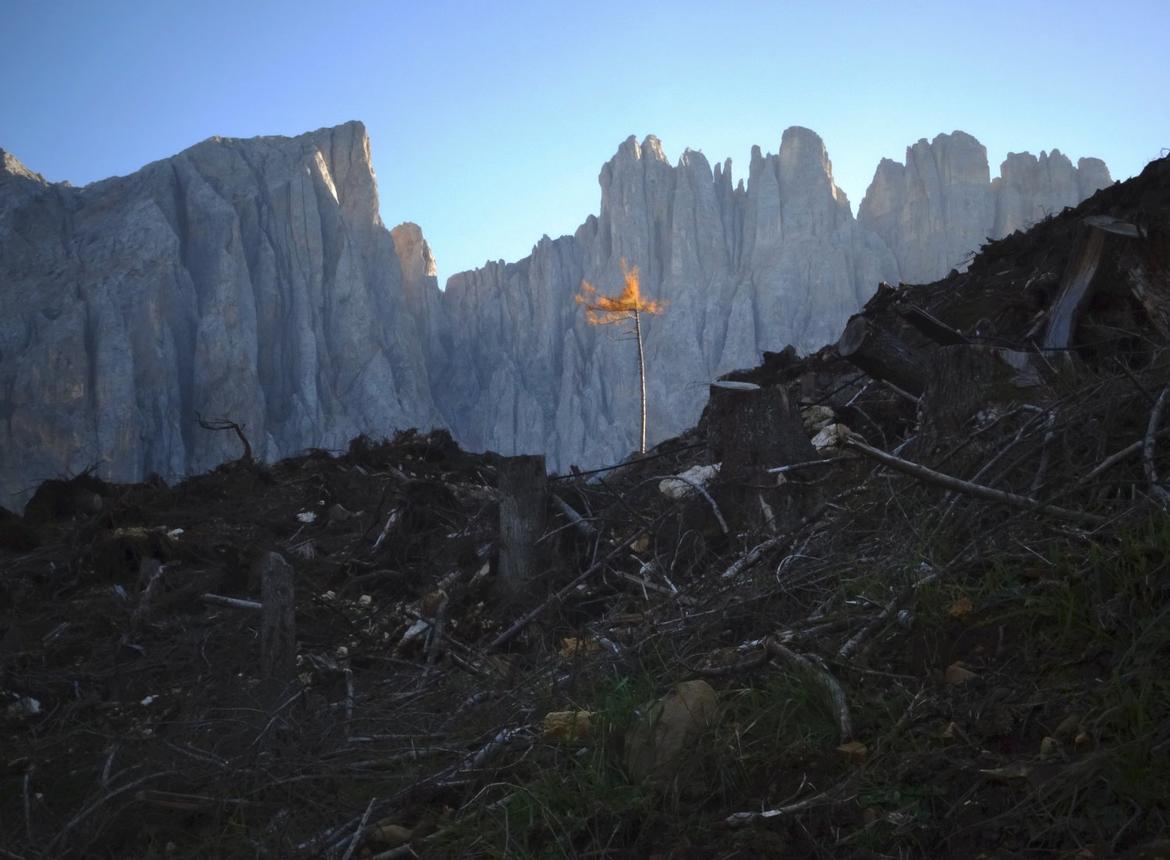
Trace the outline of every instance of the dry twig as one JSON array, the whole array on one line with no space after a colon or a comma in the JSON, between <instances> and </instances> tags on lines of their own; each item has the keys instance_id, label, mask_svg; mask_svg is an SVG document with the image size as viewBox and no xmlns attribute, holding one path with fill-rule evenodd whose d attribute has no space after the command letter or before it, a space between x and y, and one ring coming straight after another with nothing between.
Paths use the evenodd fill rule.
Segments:
<instances>
[{"instance_id":1,"label":"dry twig","mask_svg":"<svg viewBox=\"0 0 1170 860\"><path fill-rule=\"evenodd\" d=\"M1170 493L1162 484L1158 477L1155 462L1155 444L1158 428L1167 399L1170 394L1170 384L1167 384L1161 391L1150 413L1145 436L1143 441L1142 456L1144 472L1153 494L1163 508L1170 508Z\"/></svg>"}]
</instances>

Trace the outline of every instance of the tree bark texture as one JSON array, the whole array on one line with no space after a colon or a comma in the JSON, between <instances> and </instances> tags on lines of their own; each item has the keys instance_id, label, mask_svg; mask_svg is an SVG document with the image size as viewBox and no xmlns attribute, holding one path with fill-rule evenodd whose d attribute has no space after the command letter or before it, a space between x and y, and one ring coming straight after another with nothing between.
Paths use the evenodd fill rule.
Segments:
<instances>
[{"instance_id":1,"label":"tree bark texture","mask_svg":"<svg viewBox=\"0 0 1170 860\"><path fill-rule=\"evenodd\" d=\"M500 544L497 582L503 596L511 596L520 593L534 577L537 571L537 551L535 545L545 528L548 499L546 467L544 457L536 455L503 458L499 464L498 485L500 493Z\"/></svg>"},{"instance_id":2,"label":"tree bark texture","mask_svg":"<svg viewBox=\"0 0 1170 860\"><path fill-rule=\"evenodd\" d=\"M839 355L874 378L887 382L916 397L922 394L925 388L929 363L925 355L911 347L893 333L861 315L855 315L849 321L836 346Z\"/></svg>"},{"instance_id":3,"label":"tree bark texture","mask_svg":"<svg viewBox=\"0 0 1170 860\"><path fill-rule=\"evenodd\" d=\"M753 390L735 390L711 386L708 418L709 446L713 459L722 463L715 496L726 517L738 528L770 530L798 522L809 502L805 488L798 482L790 479L778 484L777 476L768 474L766 469L817 459L817 454L804 430L798 409L783 386L777 385Z\"/></svg>"},{"instance_id":4,"label":"tree bark texture","mask_svg":"<svg viewBox=\"0 0 1170 860\"><path fill-rule=\"evenodd\" d=\"M267 552L257 562L262 593L261 628L261 669L265 679L282 688L296 676L296 641L294 576L293 569L282 556L274 552Z\"/></svg>"}]
</instances>

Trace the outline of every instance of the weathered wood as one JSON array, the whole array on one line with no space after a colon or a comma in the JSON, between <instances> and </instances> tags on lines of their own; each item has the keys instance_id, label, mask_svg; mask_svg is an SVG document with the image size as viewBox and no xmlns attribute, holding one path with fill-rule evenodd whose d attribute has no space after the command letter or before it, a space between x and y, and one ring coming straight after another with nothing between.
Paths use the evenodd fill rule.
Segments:
<instances>
[{"instance_id":1,"label":"weathered wood","mask_svg":"<svg viewBox=\"0 0 1170 860\"><path fill-rule=\"evenodd\" d=\"M835 347L839 355L874 378L884 381L916 397L925 389L928 367L927 357L911 347L893 333L861 315L856 315L849 320Z\"/></svg>"},{"instance_id":2,"label":"weathered wood","mask_svg":"<svg viewBox=\"0 0 1170 860\"><path fill-rule=\"evenodd\" d=\"M500 545L497 581L499 590L506 596L516 595L523 590L536 574L537 551L535 546L545 527L548 500L547 477L544 457L535 455L502 458L498 471L498 488L500 492Z\"/></svg>"},{"instance_id":3,"label":"weathered wood","mask_svg":"<svg viewBox=\"0 0 1170 860\"><path fill-rule=\"evenodd\" d=\"M851 439L846 442L847 446L883 464L923 481L952 490L988 500L1007 504L1011 506L1092 526L1099 526L1108 521L1106 517L1043 503L1035 499L959 479L898 457Z\"/></svg>"},{"instance_id":4,"label":"weathered wood","mask_svg":"<svg viewBox=\"0 0 1170 860\"><path fill-rule=\"evenodd\" d=\"M924 310L915 306L911 306L899 312L903 320L916 329L919 333L941 345L961 345L970 343L969 339L960 332L952 328Z\"/></svg>"},{"instance_id":5,"label":"weathered wood","mask_svg":"<svg viewBox=\"0 0 1170 860\"><path fill-rule=\"evenodd\" d=\"M733 390L712 386L709 393L709 443L715 460L722 462L720 478L737 479L767 468L815 459L817 455L805 432L799 412L783 386L773 386L751 390Z\"/></svg>"},{"instance_id":6,"label":"weathered wood","mask_svg":"<svg viewBox=\"0 0 1170 860\"><path fill-rule=\"evenodd\" d=\"M200 598L203 602L232 608L256 611L261 611L264 605L258 601L254 601L250 600L220 595L213 593L203 593Z\"/></svg>"},{"instance_id":7,"label":"weathered wood","mask_svg":"<svg viewBox=\"0 0 1170 860\"><path fill-rule=\"evenodd\" d=\"M1048 314L1048 326L1043 344L1045 350L1065 350L1071 346L1076 322L1082 308L1088 300L1106 243L1106 232L1089 226L1084 229L1063 276L1061 289Z\"/></svg>"},{"instance_id":8,"label":"weathered wood","mask_svg":"<svg viewBox=\"0 0 1170 860\"><path fill-rule=\"evenodd\" d=\"M940 347L933 355L926 388L921 400L924 436L945 436L969 432L971 428L969 422L978 413L1004 404L1041 403L1050 398L1051 393L1046 387L1041 361L1033 354L982 345Z\"/></svg>"},{"instance_id":9,"label":"weathered wood","mask_svg":"<svg viewBox=\"0 0 1170 860\"><path fill-rule=\"evenodd\" d=\"M550 497L554 504L581 535L587 539L591 539L595 537L597 533L596 528L571 506L558 495L554 494Z\"/></svg>"},{"instance_id":10,"label":"weathered wood","mask_svg":"<svg viewBox=\"0 0 1170 860\"><path fill-rule=\"evenodd\" d=\"M1163 508L1170 510L1170 493L1159 478L1157 473L1155 459L1155 444L1159 425L1170 391L1170 385L1166 385L1162 390L1154 405L1147 423L1147 431L1143 440L1143 468L1149 484L1151 493Z\"/></svg>"},{"instance_id":11,"label":"weathered wood","mask_svg":"<svg viewBox=\"0 0 1170 860\"><path fill-rule=\"evenodd\" d=\"M817 455L804 429L798 409L783 386L776 385L752 390L733 390L712 386L709 393L708 422L708 442L713 460L722 463L715 487L715 498L732 527L753 530L776 527L782 530L797 522L804 513L808 500L801 485L791 482L779 487L776 475L769 475L767 470L774 467L816 459Z\"/></svg>"},{"instance_id":12,"label":"weathered wood","mask_svg":"<svg viewBox=\"0 0 1170 860\"><path fill-rule=\"evenodd\" d=\"M133 622L137 624L148 619L156 607L157 600L162 591L164 566L159 560L151 557L145 557L140 561L139 576L140 595L138 605L133 614Z\"/></svg>"},{"instance_id":13,"label":"weathered wood","mask_svg":"<svg viewBox=\"0 0 1170 860\"><path fill-rule=\"evenodd\" d=\"M288 684L296 675L296 639L294 577L293 569L282 556L274 552L267 552L259 560L257 564L262 593L261 624L261 669L263 678L273 686Z\"/></svg>"}]
</instances>

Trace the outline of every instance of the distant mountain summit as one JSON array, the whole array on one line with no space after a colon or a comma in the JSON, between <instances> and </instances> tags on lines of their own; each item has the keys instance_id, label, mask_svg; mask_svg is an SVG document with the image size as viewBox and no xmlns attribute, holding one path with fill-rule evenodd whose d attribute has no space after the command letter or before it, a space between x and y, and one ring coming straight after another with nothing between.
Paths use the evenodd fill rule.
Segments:
<instances>
[{"instance_id":1,"label":"distant mountain summit","mask_svg":"<svg viewBox=\"0 0 1170 860\"><path fill-rule=\"evenodd\" d=\"M986 149L972 136L958 130L950 135L940 134L929 143L923 138L906 150L905 165L883 158L860 206L858 223L878 234L896 255L901 281L912 283L931 282L969 258L988 238L999 238L1076 204L1112 182L1108 170L1101 159L1081 158L1076 167L1058 150L1036 156L1011 152L1001 166L999 178L990 181Z\"/></svg>"},{"instance_id":2,"label":"distant mountain summit","mask_svg":"<svg viewBox=\"0 0 1170 860\"><path fill-rule=\"evenodd\" d=\"M753 149L746 182L733 183L730 160L712 167L701 153L688 150L672 167L655 137L627 139L600 172L601 208L571 236L541 240L526 259L454 275L440 293L430 248L415 224L389 230L381 223L368 135L358 122L293 137L214 138L129 175L77 188L48 182L0 149L0 504L21 504L39 480L95 466L101 476L130 482L154 473L170 478L208 468L239 453L234 438L200 429L196 416L229 418L244 425L258 456L273 459L310 447L341 447L358 432L384 436L398 427L448 425L466 447L549 454L553 467L596 464L627 453L636 445L636 356L607 329L588 326L573 299L584 278L605 290L618 283L622 259L641 268L644 293L668 304L666 314L645 321L651 438L663 438L693 424L705 400L707 380L790 343L806 351L831 340L880 281L932 281L966 260L984 242L1074 204L1111 181L1102 161L1082 158L1076 167L1061 153L1010 155L991 182L984 147L961 131L909 147L905 165L882 161L855 219L819 136L805 128L788 128L775 155Z\"/></svg>"},{"instance_id":3,"label":"distant mountain summit","mask_svg":"<svg viewBox=\"0 0 1170 860\"><path fill-rule=\"evenodd\" d=\"M1083 158L1076 169L1061 153L1008 156L999 179L990 180L985 147L961 131L909 147L905 165L883 160L854 219L847 197L834 183L831 163L820 136L797 126L784 132L777 155L752 149L747 182L733 183L730 160L711 168L703 154L689 150L671 167L657 138L627 139L600 172L601 206L572 236L540 241L527 258L512 264L493 264L451 277L442 300L452 343L447 362L433 371L436 402L464 445L508 452L545 451L558 467L604 462L635 449L638 405L635 355L605 332L587 325L572 298L582 279L598 285L619 285L621 259L640 266L644 292L667 303L666 314L645 321L651 437L667 438L694 424L706 399L706 382L733 368L755 366L761 352L792 344L806 352L836 340L847 317L871 295L879 282L931 282L962 265L986 242L1074 204L1111 182L1103 161Z\"/></svg>"},{"instance_id":4,"label":"distant mountain summit","mask_svg":"<svg viewBox=\"0 0 1170 860\"><path fill-rule=\"evenodd\" d=\"M132 174L79 188L47 183L7 155L0 167L0 504L24 497L39 479L96 466L99 474L123 481L201 471L239 454L237 440L199 428L196 416L227 417L244 425L258 456L272 459L309 446L337 447L359 432L442 423L434 404L415 313L426 309L413 306L392 237L381 222L366 130L356 122L291 138L211 139Z\"/></svg>"}]
</instances>

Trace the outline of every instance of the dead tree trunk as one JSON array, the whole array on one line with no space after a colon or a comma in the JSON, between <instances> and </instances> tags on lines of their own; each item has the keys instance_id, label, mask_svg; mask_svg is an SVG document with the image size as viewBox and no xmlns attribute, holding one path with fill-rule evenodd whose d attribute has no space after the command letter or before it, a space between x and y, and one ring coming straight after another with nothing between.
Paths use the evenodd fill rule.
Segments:
<instances>
[{"instance_id":1,"label":"dead tree trunk","mask_svg":"<svg viewBox=\"0 0 1170 860\"><path fill-rule=\"evenodd\" d=\"M1106 242L1105 231L1086 226L1080 237L1075 251L1064 273L1061 289L1049 312L1048 327L1042 347L1047 350L1065 350L1071 347L1079 314L1088 301Z\"/></svg>"},{"instance_id":2,"label":"dead tree trunk","mask_svg":"<svg viewBox=\"0 0 1170 860\"><path fill-rule=\"evenodd\" d=\"M639 453L644 455L647 450L647 402L645 364L639 308L635 307L633 314L638 352L640 395L640 442Z\"/></svg>"},{"instance_id":3,"label":"dead tree trunk","mask_svg":"<svg viewBox=\"0 0 1170 860\"><path fill-rule=\"evenodd\" d=\"M261 557L257 565L262 591L261 628L261 667L263 677L268 687L278 695L296 675L296 649L295 600L293 569L282 556L274 552L268 552Z\"/></svg>"},{"instance_id":4,"label":"dead tree trunk","mask_svg":"<svg viewBox=\"0 0 1170 860\"><path fill-rule=\"evenodd\" d=\"M500 593L506 597L517 595L536 575L536 542L544 531L548 496L544 456L526 455L501 459L498 472L498 486L500 493L500 545L497 581Z\"/></svg>"},{"instance_id":5,"label":"dead tree trunk","mask_svg":"<svg viewBox=\"0 0 1170 860\"><path fill-rule=\"evenodd\" d=\"M915 397L919 396L925 388L928 364L926 357L912 348L895 335L862 315L855 315L849 321L836 346L839 355L874 378L884 381Z\"/></svg>"}]
</instances>

